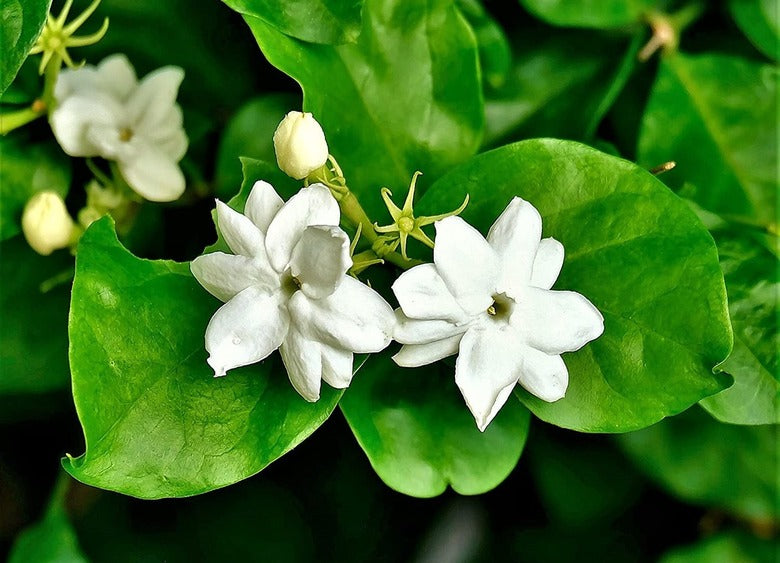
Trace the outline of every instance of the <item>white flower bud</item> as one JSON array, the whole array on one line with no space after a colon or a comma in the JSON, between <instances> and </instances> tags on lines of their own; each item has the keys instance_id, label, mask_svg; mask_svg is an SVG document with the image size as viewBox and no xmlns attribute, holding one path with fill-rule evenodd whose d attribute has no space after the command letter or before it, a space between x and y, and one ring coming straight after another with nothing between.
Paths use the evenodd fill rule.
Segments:
<instances>
[{"instance_id":1,"label":"white flower bud","mask_svg":"<svg viewBox=\"0 0 780 563\"><path fill-rule=\"evenodd\" d=\"M316 170L322 167L327 161L329 152L324 133L320 125L311 113L304 113L292 111L286 115L277 128L273 137L275 152L279 168L288 175L296 179L303 179Z\"/></svg>"},{"instance_id":2,"label":"white flower bud","mask_svg":"<svg viewBox=\"0 0 780 563\"><path fill-rule=\"evenodd\" d=\"M43 191L35 194L26 204L22 218L22 227L25 238L31 247L38 253L42 255L49 255L55 250L67 247L71 243L74 230L74 223L66 208L63 200L60 195L52 191Z\"/></svg>"}]
</instances>

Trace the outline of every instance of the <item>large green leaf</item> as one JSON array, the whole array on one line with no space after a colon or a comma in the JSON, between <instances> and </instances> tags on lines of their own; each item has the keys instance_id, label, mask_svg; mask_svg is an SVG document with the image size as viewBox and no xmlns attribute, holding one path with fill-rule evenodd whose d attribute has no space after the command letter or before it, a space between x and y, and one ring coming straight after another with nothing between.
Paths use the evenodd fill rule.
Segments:
<instances>
[{"instance_id":1,"label":"large green leaf","mask_svg":"<svg viewBox=\"0 0 780 563\"><path fill-rule=\"evenodd\" d=\"M530 31L516 36L513 43L513 64L505 84L499 89L488 89L485 102L486 122L485 146L496 146L505 142L534 137L554 137L578 140L591 140L599 124L632 73L640 43L640 36L631 39L592 32L574 30L556 34L546 29L541 31Z\"/></svg>"},{"instance_id":2,"label":"large green leaf","mask_svg":"<svg viewBox=\"0 0 780 563\"><path fill-rule=\"evenodd\" d=\"M773 66L731 56L710 54L690 56L677 53L663 60L644 115L639 142L638 161L648 167L674 160L678 166L663 177L672 187L681 188L686 181L697 188L692 198L705 209L727 216L739 215L766 225L776 220L777 158L778 145L776 125L777 91L777 69Z\"/></svg>"},{"instance_id":3,"label":"large green leaf","mask_svg":"<svg viewBox=\"0 0 780 563\"><path fill-rule=\"evenodd\" d=\"M275 93L257 97L244 105L229 122L223 132L217 155L215 176L217 197L223 198L232 196L242 183L242 170L239 157L247 157L276 163L273 142L273 135L279 123L287 112L300 106L300 100L294 95L286 93Z\"/></svg>"},{"instance_id":4,"label":"large green leaf","mask_svg":"<svg viewBox=\"0 0 780 563\"><path fill-rule=\"evenodd\" d=\"M556 288L578 291L591 300L605 317L605 334L576 353L563 355L570 372L570 382L566 398L549 404L520 389L521 399L539 418L557 425L587 432L621 432L648 426L664 417L679 412L730 384L730 377L712 373L712 368L727 356L732 345L724 284L713 239L689 207L649 173L629 162L602 153L578 143L555 140L529 140L485 153L467 162L436 182L420 201L420 213L453 208L468 192L472 200L463 217L485 232L513 196L521 196L538 208L544 220L544 236L551 236L563 242L567 256Z\"/></svg>"},{"instance_id":5,"label":"large green leaf","mask_svg":"<svg viewBox=\"0 0 780 563\"><path fill-rule=\"evenodd\" d=\"M683 500L719 509L766 524L777 518L777 513L780 502L777 485L778 437L778 426L742 426L719 423L700 408L695 407L689 411L643 430L618 437L621 445L637 466L658 483Z\"/></svg>"},{"instance_id":6,"label":"large green leaf","mask_svg":"<svg viewBox=\"0 0 780 563\"><path fill-rule=\"evenodd\" d=\"M664 554L658 563L764 563L777 560L777 547L772 540L764 540L742 531L734 530L720 533L702 540L694 544L676 548Z\"/></svg>"},{"instance_id":7,"label":"large green leaf","mask_svg":"<svg viewBox=\"0 0 780 563\"><path fill-rule=\"evenodd\" d=\"M734 376L735 382L732 387L701 402L704 408L721 421L739 424L765 424L780 423L780 388L777 353L780 348L780 338L777 331L778 305L780 298L780 265L776 256L743 229L727 228L714 232L725 277L729 300L729 307L734 334L734 347L731 356L719 367Z\"/></svg>"},{"instance_id":8,"label":"large green leaf","mask_svg":"<svg viewBox=\"0 0 780 563\"><path fill-rule=\"evenodd\" d=\"M494 488L508 476L518 461L528 433L529 413L517 400L510 400L484 434L478 430L454 382L454 368L446 364L415 370L398 368L387 355L369 359L342 399L341 407L355 435L377 473L388 486L403 493L419 497L431 497L443 493L448 485L461 494L479 494Z\"/></svg>"},{"instance_id":9,"label":"large green leaf","mask_svg":"<svg viewBox=\"0 0 780 563\"><path fill-rule=\"evenodd\" d=\"M417 169L432 179L472 154L479 145L483 124L483 111L476 42L470 27L450 0L422 3L397 0L367 0L363 12L363 28L357 43L333 47L306 43L283 35L257 18L246 18L262 50L270 62L297 80L303 88L305 109L313 113L323 126L331 152L341 165L351 188L360 198L363 205L373 217L383 207L379 192L381 186L403 191Z\"/></svg>"},{"instance_id":10,"label":"large green leaf","mask_svg":"<svg viewBox=\"0 0 780 563\"><path fill-rule=\"evenodd\" d=\"M531 13L547 22L558 26L592 28L617 28L639 23L644 15L655 9L661 8L669 0L520 0L521 4Z\"/></svg>"},{"instance_id":11,"label":"large green leaf","mask_svg":"<svg viewBox=\"0 0 780 563\"><path fill-rule=\"evenodd\" d=\"M24 133L16 133L7 137L0 137L0 201L0 240L4 240L21 232L20 220L23 209L30 197L39 191L46 190L55 191L64 198L68 191L70 182L70 165L68 160L54 143L30 143Z\"/></svg>"},{"instance_id":12,"label":"large green leaf","mask_svg":"<svg viewBox=\"0 0 780 563\"><path fill-rule=\"evenodd\" d=\"M29 247L21 235L0 243L0 321L0 395L15 395L27 393L39 393L64 388L69 384L67 326L70 277L72 277L73 259L65 249L46 257L40 256ZM62 283L49 287L57 278L62 278Z\"/></svg>"},{"instance_id":13,"label":"large green leaf","mask_svg":"<svg viewBox=\"0 0 780 563\"><path fill-rule=\"evenodd\" d=\"M775 60L778 59L780 44L780 13L774 0L729 0L728 5L732 16L739 27L756 47L767 56Z\"/></svg>"},{"instance_id":14,"label":"large green leaf","mask_svg":"<svg viewBox=\"0 0 780 563\"><path fill-rule=\"evenodd\" d=\"M356 41L361 31L361 12L364 0L222 0L231 8L244 15L260 18L268 24L283 33L302 40L315 43L336 44Z\"/></svg>"},{"instance_id":15,"label":"large green leaf","mask_svg":"<svg viewBox=\"0 0 780 563\"><path fill-rule=\"evenodd\" d=\"M51 2L51 0L1 0L0 5L0 95L4 92L14 79L38 37L45 23Z\"/></svg>"},{"instance_id":16,"label":"large green leaf","mask_svg":"<svg viewBox=\"0 0 780 563\"><path fill-rule=\"evenodd\" d=\"M117 242L109 218L91 225L80 242L72 297L69 336L74 401L85 433L86 453L78 458L65 458L62 464L71 475L88 484L144 498L194 495L225 486L254 474L297 445L327 419L342 394L325 387L320 401L310 405L295 392L275 359L235 371L225 378L214 379L206 361L203 338L209 318L220 304L206 293L190 274L188 264L137 259Z\"/></svg>"}]
</instances>

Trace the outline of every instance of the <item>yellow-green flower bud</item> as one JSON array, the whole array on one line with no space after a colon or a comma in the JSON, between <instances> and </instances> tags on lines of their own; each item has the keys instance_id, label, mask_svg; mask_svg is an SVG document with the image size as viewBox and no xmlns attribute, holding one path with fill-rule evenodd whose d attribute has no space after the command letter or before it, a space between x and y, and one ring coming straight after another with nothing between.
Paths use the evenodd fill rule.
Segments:
<instances>
[{"instance_id":1,"label":"yellow-green flower bud","mask_svg":"<svg viewBox=\"0 0 780 563\"><path fill-rule=\"evenodd\" d=\"M316 170L320 169L327 161L329 152L324 133L320 125L311 113L304 113L292 111L286 115L277 128L273 137L274 147L279 168L288 175L296 179L304 179Z\"/></svg>"},{"instance_id":2,"label":"yellow-green flower bud","mask_svg":"<svg viewBox=\"0 0 780 563\"><path fill-rule=\"evenodd\" d=\"M43 191L35 194L26 204L22 218L22 230L29 245L38 253L42 255L49 255L55 250L69 246L72 240L75 225L65 206L64 202L60 195L52 191Z\"/></svg>"}]
</instances>

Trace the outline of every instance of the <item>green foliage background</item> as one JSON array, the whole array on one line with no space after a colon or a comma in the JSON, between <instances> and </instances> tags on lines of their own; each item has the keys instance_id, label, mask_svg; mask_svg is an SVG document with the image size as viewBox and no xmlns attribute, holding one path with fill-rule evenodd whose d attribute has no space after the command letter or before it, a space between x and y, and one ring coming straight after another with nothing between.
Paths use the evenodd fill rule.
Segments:
<instances>
[{"instance_id":1,"label":"green foliage background","mask_svg":"<svg viewBox=\"0 0 780 563\"><path fill-rule=\"evenodd\" d=\"M96 14L112 22L103 42L74 52L93 64L110 53L125 52L142 75L166 63L180 65L187 74L179 97L191 146L182 163L189 189L182 203L143 206L134 229L118 238L110 218L95 223L82 238L75 262L66 250L45 258L32 253L20 233L19 218L28 196L44 188L61 192L74 213L84 202L87 166L60 154L44 119L0 139L0 547L14 561L560 561L768 561L777 553L778 465L778 384L777 103L778 9L767 0L693 1L634 0L406 1L396 0L208 0L104 0ZM327 389L318 404L305 404L290 388L276 358L213 381L202 348L203 328L218 303L199 288L185 264L219 239L210 213L215 195L240 211L254 179L267 178L286 196L298 187L275 168L271 135L285 111L303 108L316 114L352 188L372 217L383 223L379 186L401 196L414 170L421 170L419 212L439 213L472 196L464 217L484 232L514 194L539 207L546 235L561 239L568 253L558 287L582 291L604 312L607 327L603 338L565 359L573 378L563 401L545 404L519 389L485 434L478 433L452 380L452 362L418 370L399 370L384 353L359 363L353 386L343 394ZM1 0L0 113L29 105L40 92L36 56L24 60L43 23L49 3ZM678 30L680 44L638 60L661 13ZM387 272L368 272L372 285L389 297ZM670 161L678 166L659 177L647 171Z\"/></svg>"}]
</instances>

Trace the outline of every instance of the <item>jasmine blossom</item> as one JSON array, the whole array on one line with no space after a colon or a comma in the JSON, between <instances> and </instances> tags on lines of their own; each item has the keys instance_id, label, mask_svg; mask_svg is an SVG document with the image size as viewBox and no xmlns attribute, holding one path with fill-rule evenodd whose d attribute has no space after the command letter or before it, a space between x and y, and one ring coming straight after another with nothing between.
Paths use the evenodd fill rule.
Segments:
<instances>
[{"instance_id":1,"label":"jasmine blossom","mask_svg":"<svg viewBox=\"0 0 780 563\"><path fill-rule=\"evenodd\" d=\"M112 55L96 66L87 66L74 70L62 70L55 88L56 106L50 117L51 125L56 138L66 153L72 156L91 157L99 156L116 162L123 178L132 189L147 200L160 202L177 200L185 190L185 180L178 163L186 153L188 140L182 126L182 112L175 99L184 75L182 69L175 67L164 67L153 72L139 82L131 65L124 55Z\"/></svg>"},{"instance_id":2,"label":"jasmine blossom","mask_svg":"<svg viewBox=\"0 0 780 563\"><path fill-rule=\"evenodd\" d=\"M377 292L346 274L352 264L349 238L339 226L339 206L326 186L318 183L304 189L284 203L271 185L261 181L253 186L243 215L217 200L217 212L219 228L233 254L218 252L202 256L192 261L191 270L203 287L225 303L213 316L206 330L206 347L215 376L224 376L228 370L261 361L278 348L292 385L307 401L316 401L320 395L321 379L336 388L348 388L352 378L353 353L372 353L384 349L391 340L395 319L392 309Z\"/></svg>"},{"instance_id":3,"label":"jasmine blossom","mask_svg":"<svg viewBox=\"0 0 780 563\"><path fill-rule=\"evenodd\" d=\"M575 292L551 290L563 264L564 250L561 243L551 238L541 239L541 217L531 203L515 197L491 228L486 239L459 217L448 217L436 223L436 240L433 263L415 267L401 275L392 287L401 307L396 312L398 319L395 339L405 345L393 358L401 366L421 366L458 353L455 379L480 430L484 431L508 398L517 383L541 399L552 402L564 397L568 383L568 372L561 353L577 350L603 333L603 316L585 297Z\"/></svg>"}]
</instances>

